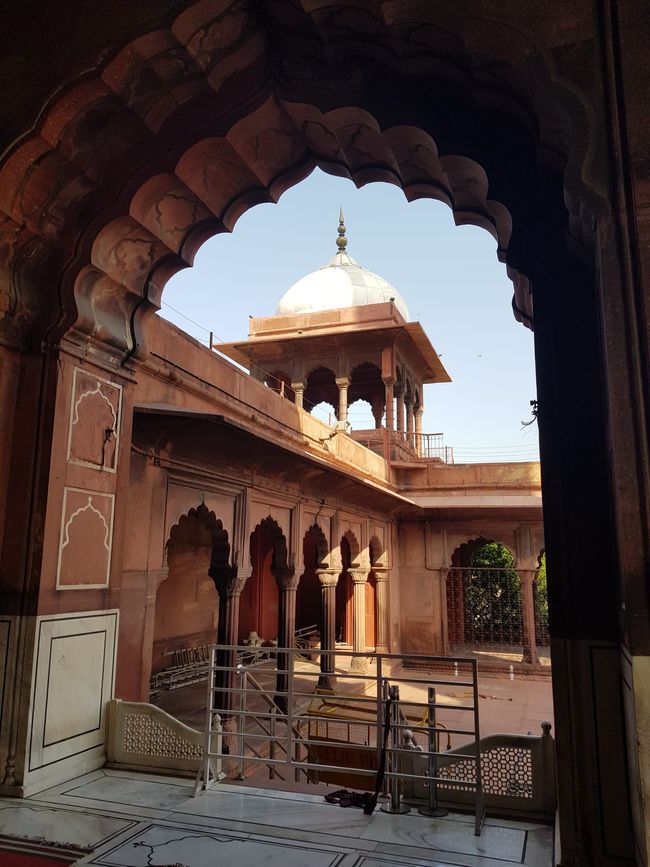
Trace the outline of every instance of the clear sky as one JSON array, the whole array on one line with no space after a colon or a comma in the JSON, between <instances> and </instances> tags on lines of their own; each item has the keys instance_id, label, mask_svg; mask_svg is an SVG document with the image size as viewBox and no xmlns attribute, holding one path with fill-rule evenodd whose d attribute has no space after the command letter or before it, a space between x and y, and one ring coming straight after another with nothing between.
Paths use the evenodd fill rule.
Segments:
<instances>
[{"instance_id":1,"label":"clear sky","mask_svg":"<svg viewBox=\"0 0 650 867\"><path fill-rule=\"evenodd\" d=\"M240 340L248 334L248 316L272 315L280 298L295 281L329 261L336 251L339 206L343 206L348 240L347 252L363 266L387 279L404 297L412 320L421 322L453 381L425 386L423 432L443 432L446 444L455 448L455 462L482 460L538 460L537 424L522 429L522 421L530 418L529 401L536 396L532 333L514 319L511 308L512 286L496 256L496 242L485 230L472 226L455 227L450 208L431 199L408 203L401 190L393 185L374 183L357 190L352 182L317 171L284 194L277 204L261 204L243 214L231 235L222 234L207 241L197 254L193 268L182 271L168 282L163 298L162 315L207 344L210 330L222 341ZM360 403L351 406L350 417L354 427L372 427L368 406Z\"/></svg>"}]
</instances>

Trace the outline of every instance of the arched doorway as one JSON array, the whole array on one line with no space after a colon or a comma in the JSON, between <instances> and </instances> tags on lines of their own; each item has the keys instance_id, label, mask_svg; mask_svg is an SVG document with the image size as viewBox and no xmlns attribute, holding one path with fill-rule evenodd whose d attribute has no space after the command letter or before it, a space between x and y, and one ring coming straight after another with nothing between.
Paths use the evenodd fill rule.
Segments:
<instances>
[{"instance_id":1,"label":"arched doorway","mask_svg":"<svg viewBox=\"0 0 650 867\"><path fill-rule=\"evenodd\" d=\"M279 591L273 569L278 566L284 550L286 562L286 540L278 524L270 517L258 523L250 538L250 551L252 571L243 588L240 601L239 616L239 641L240 645L252 633L256 633L265 642L278 641Z\"/></svg>"},{"instance_id":2,"label":"arched doorway","mask_svg":"<svg viewBox=\"0 0 650 867\"><path fill-rule=\"evenodd\" d=\"M522 587L520 578L514 566L514 557L506 545L480 537L460 545L452 555L452 567L448 573L446 589L447 607L447 632L451 651L457 653L492 652L496 655L516 651L523 655Z\"/></svg>"},{"instance_id":3,"label":"arched doorway","mask_svg":"<svg viewBox=\"0 0 650 867\"><path fill-rule=\"evenodd\" d=\"M620 658L648 656L648 604L642 581L647 569L645 418L647 340L642 302L643 270L636 227L632 163L642 161L642 149L630 152L625 99L637 101L644 88L626 87L620 75L634 45L637 3L627 21L614 3L578 10L569 22L551 5L530 17L523 4L487 10L484 4L463 5L449 13L437 4L350 5L343 14L322 15L320 7L274 7L268 18L227 7L240 24L224 36L210 4L152 19L152 32L164 33L178 55L161 76L156 39L145 52L127 44L134 34L117 20L114 52L88 54L83 81L59 69L52 83L60 103L40 112L48 87L38 88L39 102L13 131L16 145L6 149L5 273L12 276L2 294L3 324L11 346L46 347L51 356L35 367L33 392L41 401L17 401L16 431L42 430L41 479L24 479L11 490L18 506L9 517L4 539L20 539L13 569L32 614L46 506L51 439L59 348L69 333L76 347L101 346L113 370L144 352L144 327L169 272L190 261L204 235L231 226L251 202L276 198L316 161L362 182L379 178L399 183L410 196L432 195L453 203L457 219L492 227L515 281L515 315L530 321L534 288L547 544L552 577L550 595L552 631L562 668L557 687L562 755L571 757L559 771L566 863L578 851L604 859L607 846L631 859L628 817L617 807L639 786L636 762L637 726L632 692L621 693ZM598 746L601 731L614 731L615 750ZM584 798L578 781L593 780L599 794ZM16 468L27 453L16 436ZM634 784L624 777L626 747ZM233 57L245 66L234 81ZM410 125L410 138L400 140L398 131ZM616 529L629 543L617 547ZM621 31L632 43L621 48ZM614 352L629 342L628 355Z\"/></svg>"},{"instance_id":4,"label":"arched doorway","mask_svg":"<svg viewBox=\"0 0 650 867\"><path fill-rule=\"evenodd\" d=\"M181 517L178 523L172 527L166 549L168 569L168 577L159 585L156 596L151 672L155 673L173 664L173 651L209 644L215 642L218 620L218 599L213 580L207 574L216 552L227 545L227 535L220 520L202 504Z\"/></svg>"},{"instance_id":5,"label":"arched doorway","mask_svg":"<svg viewBox=\"0 0 650 867\"><path fill-rule=\"evenodd\" d=\"M318 525L314 524L307 531L303 539L303 562L304 570L299 580L296 598L296 631L305 630L315 627L319 631L321 630L322 610L322 599L321 584L317 574L317 568L324 566L328 553L327 541L323 532Z\"/></svg>"},{"instance_id":6,"label":"arched doorway","mask_svg":"<svg viewBox=\"0 0 650 867\"><path fill-rule=\"evenodd\" d=\"M354 608L353 603L353 582L349 572L352 567L358 565L358 559L360 551L360 547L355 535L352 531L347 531L342 538L340 543L341 563L342 567L336 588L336 640L346 644L352 644Z\"/></svg>"}]
</instances>

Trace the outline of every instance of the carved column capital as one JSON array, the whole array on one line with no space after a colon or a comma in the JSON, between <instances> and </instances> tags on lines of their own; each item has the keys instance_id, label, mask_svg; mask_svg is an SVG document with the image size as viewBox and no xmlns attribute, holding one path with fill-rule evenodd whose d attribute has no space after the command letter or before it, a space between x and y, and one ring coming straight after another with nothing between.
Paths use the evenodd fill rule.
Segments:
<instances>
[{"instance_id":1,"label":"carved column capital","mask_svg":"<svg viewBox=\"0 0 650 867\"><path fill-rule=\"evenodd\" d=\"M370 569L360 568L352 568L347 570L354 584L365 584L367 581Z\"/></svg>"},{"instance_id":2,"label":"carved column capital","mask_svg":"<svg viewBox=\"0 0 650 867\"><path fill-rule=\"evenodd\" d=\"M289 566L285 567L276 567L271 570L275 578L277 584L280 589L289 590L295 590L298 584L299 576L297 575L293 566Z\"/></svg>"},{"instance_id":3,"label":"carved column capital","mask_svg":"<svg viewBox=\"0 0 650 867\"><path fill-rule=\"evenodd\" d=\"M339 576L339 570L330 568L324 569L316 569L316 574L322 586L329 587L337 585Z\"/></svg>"},{"instance_id":4,"label":"carved column capital","mask_svg":"<svg viewBox=\"0 0 650 867\"><path fill-rule=\"evenodd\" d=\"M211 566L208 573L213 580L216 588L220 596L239 596L244 586L247 576L238 576L238 568L236 565Z\"/></svg>"},{"instance_id":5,"label":"carved column capital","mask_svg":"<svg viewBox=\"0 0 650 867\"><path fill-rule=\"evenodd\" d=\"M388 581L390 571L389 567L383 566L374 566L370 569L374 574L377 582Z\"/></svg>"},{"instance_id":6,"label":"carved column capital","mask_svg":"<svg viewBox=\"0 0 650 867\"><path fill-rule=\"evenodd\" d=\"M336 385L340 388L348 388L349 386L349 378L347 377L336 377L335 379Z\"/></svg>"}]
</instances>

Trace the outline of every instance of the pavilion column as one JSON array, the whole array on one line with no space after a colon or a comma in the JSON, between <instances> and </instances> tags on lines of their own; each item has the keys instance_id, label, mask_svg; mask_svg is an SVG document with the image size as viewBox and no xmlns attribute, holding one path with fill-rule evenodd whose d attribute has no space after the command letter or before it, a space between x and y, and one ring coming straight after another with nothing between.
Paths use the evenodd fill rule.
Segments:
<instances>
[{"instance_id":1,"label":"pavilion column","mask_svg":"<svg viewBox=\"0 0 650 867\"><path fill-rule=\"evenodd\" d=\"M289 681L288 671L290 660L290 655L281 651L293 648L295 641L296 598L299 576L296 576L294 567L279 567L272 570L279 590L278 635L278 644L277 665L278 671L276 683L276 703L286 712L286 693Z\"/></svg>"},{"instance_id":2,"label":"pavilion column","mask_svg":"<svg viewBox=\"0 0 650 867\"><path fill-rule=\"evenodd\" d=\"M353 652L358 653L366 653L366 584L369 573L369 569L352 568L347 570L353 583ZM367 661L365 657L353 657L351 663L351 670L362 671L367 671Z\"/></svg>"},{"instance_id":3,"label":"pavilion column","mask_svg":"<svg viewBox=\"0 0 650 867\"><path fill-rule=\"evenodd\" d=\"M404 439L405 429L405 404L403 391L400 391L397 396L397 429L400 439Z\"/></svg>"},{"instance_id":4,"label":"pavilion column","mask_svg":"<svg viewBox=\"0 0 650 867\"><path fill-rule=\"evenodd\" d=\"M295 396L295 404L298 408L303 409L304 407L304 389L305 387L304 382L292 382L291 387L294 392Z\"/></svg>"},{"instance_id":5,"label":"pavilion column","mask_svg":"<svg viewBox=\"0 0 650 867\"><path fill-rule=\"evenodd\" d=\"M405 403L406 411L406 438L407 444L411 447L413 447L414 433L414 423L413 404L411 400Z\"/></svg>"},{"instance_id":6,"label":"pavilion column","mask_svg":"<svg viewBox=\"0 0 650 867\"><path fill-rule=\"evenodd\" d=\"M422 420L424 409L421 405L415 412L415 445L417 456L424 456L424 446L422 434Z\"/></svg>"},{"instance_id":7,"label":"pavilion column","mask_svg":"<svg viewBox=\"0 0 650 867\"><path fill-rule=\"evenodd\" d=\"M519 570L521 581L522 634L523 652L522 661L527 663L538 664L538 658L536 644L534 602L534 586L535 570Z\"/></svg>"},{"instance_id":8,"label":"pavilion column","mask_svg":"<svg viewBox=\"0 0 650 867\"><path fill-rule=\"evenodd\" d=\"M327 568L315 570L321 585L322 600L321 609L321 624L320 635L321 651L335 651L336 601L336 589L340 570ZM335 656L320 654L320 667L321 673L318 683L320 689L333 691L334 682Z\"/></svg>"},{"instance_id":9,"label":"pavilion column","mask_svg":"<svg viewBox=\"0 0 650 867\"><path fill-rule=\"evenodd\" d=\"M394 397L394 382L390 379L384 379L385 391L386 421L386 429L392 432L395 428Z\"/></svg>"},{"instance_id":10,"label":"pavilion column","mask_svg":"<svg viewBox=\"0 0 650 867\"><path fill-rule=\"evenodd\" d=\"M381 429L381 423L384 412L384 396L382 395L377 397L373 400L371 405L373 417L375 422L375 429Z\"/></svg>"},{"instance_id":11,"label":"pavilion column","mask_svg":"<svg viewBox=\"0 0 650 867\"><path fill-rule=\"evenodd\" d=\"M246 578L239 576L237 566L225 566L210 567L209 574L213 579L219 598L219 615L217 631L217 645L227 645L226 649L217 650L217 665L230 669L216 672L214 685L217 689L213 706L215 710L222 712L222 721L227 718L227 711L233 707L234 695L230 690L236 686L237 647L238 641L240 597Z\"/></svg>"},{"instance_id":12,"label":"pavilion column","mask_svg":"<svg viewBox=\"0 0 650 867\"><path fill-rule=\"evenodd\" d=\"M341 430L345 430L347 425L348 401L348 392L349 382L348 378L344 377L335 379L339 390L339 398L337 418L338 421L337 428Z\"/></svg>"},{"instance_id":13,"label":"pavilion column","mask_svg":"<svg viewBox=\"0 0 650 867\"><path fill-rule=\"evenodd\" d=\"M389 608L389 570L385 567L374 566L372 571L374 572L376 579L376 653L385 653L389 652L389 624L388 620Z\"/></svg>"}]
</instances>

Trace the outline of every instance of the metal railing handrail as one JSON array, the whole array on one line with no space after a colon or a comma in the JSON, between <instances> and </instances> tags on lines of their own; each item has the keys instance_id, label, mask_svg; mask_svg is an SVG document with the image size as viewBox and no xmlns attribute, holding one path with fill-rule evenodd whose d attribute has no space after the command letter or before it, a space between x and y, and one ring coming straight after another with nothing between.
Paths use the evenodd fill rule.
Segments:
<instances>
[{"instance_id":1,"label":"metal railing handrail","mask_svg":"<svg viewBox=\"0 0 650 867\"><path fill-rule=\"evenodd\" d=\"M468 756L475 766L474 780L458 779L458 783L475 791L475 832L479 834L483 815L478 695L478 666L474 658L388 653L371 655L339 650L319 650L321 657L349 657L352 666L374 665L374 671L346 671L338 667L335 676L354 685L374 684L375 696L347 692L338 695L316 689L310 693L298 684L297 678L309 680L321 676L320 668L296 670L294 662L301 652L295 648L280 648L265 673L277 679L272 693L250 675L243 664L227 664L237 659L237 646L215 645L211 650L204 757L194 792L210 786L208 764L213 757L233 762L243 778L246 763L267 765L272 777L283 766L293 768L296 774L305 773L307 777L336 779L337 775L362 779L375 777L386 736L386 713L390 715L392 735L387 749L386 774L391 804L381 807L389 812L408 811L401 803L401 789L404 784L422 780L422 775L410 772L404 763L412 753L408 745L414 729L427 739L429 750L419 746L420 755L435 763L440 755L437 739L441 732L470 737L473 748ZM435 724L435 709L430 702L400 701L399 684L410 687L435 684L471 687L472 699L460 705L436 701L435 706L451 708L468 714L468 723L455 729ZM406 658L449 667L455 663L469 670L468 679L428 673L426 678L395 670L388 674L386 663L403 662ZM215 713L221 714L225 739L229 730L233 748L212 752L211 729ZM247 698L251 693L261 697L270 713L249 708ZM254 745L269 740L269 755L263 755ZM246 731L246 719L252 719L260 732ZM358 701L366 708L360 718L353 705ZM335 705L343 696L348 707L345 711ZM333 711L325 714L321 706L329 700ZM312 700L312 706L297 707L303 698ZM375 715L367 714L367 704L375 704ZM347 730L347 739L341 739L340 726ZM364 742L359 742L360 731L366 731ZM435 785L438 779L431 777L428 785ZM428 709L421 717L414 711Z\"/></svg>"}]
</instances>

